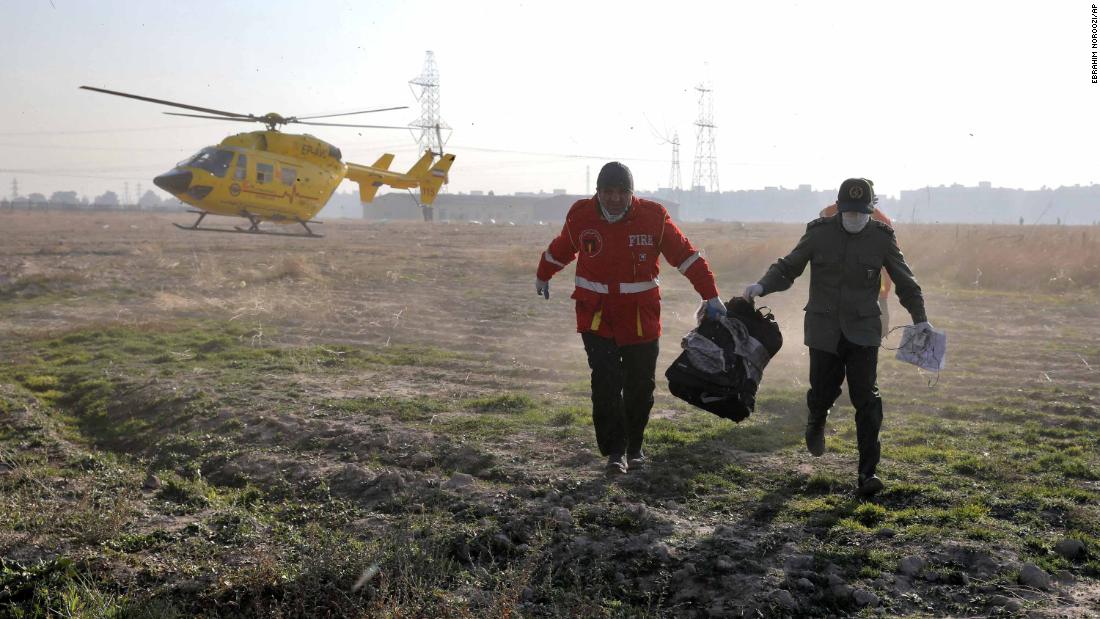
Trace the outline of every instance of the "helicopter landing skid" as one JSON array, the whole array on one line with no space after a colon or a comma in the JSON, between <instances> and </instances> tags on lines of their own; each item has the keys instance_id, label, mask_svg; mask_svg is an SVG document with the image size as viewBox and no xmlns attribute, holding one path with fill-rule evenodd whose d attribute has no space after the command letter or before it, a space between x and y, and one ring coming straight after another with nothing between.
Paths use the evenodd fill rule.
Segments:
<instances>
[{"instance_id":1,"label":"helicopter landing skid","mask_svg":"<svg viewBox=\"0 0 1100 619\"><path fill-rule=\"evenodd\" d=\"M193 225L187 226L176 223L172 225L184 231L217 232L239 234L249 234L275 236L283 236L307 238L323 238L324 235L316 233L309 227L309 223L318 224L323 223L318 221L307 222L298 220L299 224L305 229L306 233L283 232L259 229L260 219L254 216L248 216L251 225L247 228L236 226L232 228L199 227L199 225L208 213L201 211L191 211L200 215Z\"/></svg>"}]
</instances>

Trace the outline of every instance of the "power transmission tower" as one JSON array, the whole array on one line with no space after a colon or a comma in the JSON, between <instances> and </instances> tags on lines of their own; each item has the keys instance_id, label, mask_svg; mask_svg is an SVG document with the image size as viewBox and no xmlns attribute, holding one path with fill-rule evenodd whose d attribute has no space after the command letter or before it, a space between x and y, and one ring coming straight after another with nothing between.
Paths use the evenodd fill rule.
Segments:
<instances>
[{"instance_id":1,"label":"power transmission tower","mask_svg":"<svg viewBox=\"0 0 1100 619\"><path fill-rule=\"evenodd\" d=\"M18 180L15 178L13 178L12 183L12 193L11 195L13 204L18 197Z\"/></svg>"},{"instance_id":2,"label":"power transmission tower","mask_svg":"<svg viewBox=\"0 0 1100 619\"><path fill-rule=\"evenodd\" d=\"M672 148L672 158L669 182L669 186L674 192L678 192L682 190L682 178L680 164L680 141L677 131L671 140Z\"/></svg>"},{"instance_id":3,"label":"power transmission tower","mask_svg":"<svg viewBox=\"0 0 1100 619\"><path fill-rule=\"evenodd\" d=\"M443 136L444 131L450 132L451 128L442 121L440 114L440 84L439 73L432 51L427 51L423 70L421 74L409 82L411 88L415 97L421 104L421 114L418 118L408 125L412 131L421 151L428 150L441 154L445 143Z\"/></svg>"},{"instance_id":4,"label":"power transmission tower","mask_svg":"<svg viewBox=\"0 0 1100 619\"><path fill-rule=\"evenodd\" d=\"M421 103L421 115L409 125L421 151L429 151L442 155L445 142L443 136L444 131L450 132L450 127L442 121L440 114L440 84L439 73L434 57L434 53L429 50L426 54L424 66L421 74L409 82L415 98ZM422 211L425 222L434 219L434 208L429 205L422 205Z\"/></svg>"},{"instance_id":5,"label":"power transmission tower","mask_svg":"<svg viewBox=\"0 0 1100 619\"><path fill-rule=\"evenodd\" d=\"M713 119L713 109L712 90L701 83L696 89L699 93L699 119L694 123L697 127L696 150L694 164L692 184L692 190L719 192L719 184L715 143L715 132L716 126Z\"/></svg>"}]
</instances>

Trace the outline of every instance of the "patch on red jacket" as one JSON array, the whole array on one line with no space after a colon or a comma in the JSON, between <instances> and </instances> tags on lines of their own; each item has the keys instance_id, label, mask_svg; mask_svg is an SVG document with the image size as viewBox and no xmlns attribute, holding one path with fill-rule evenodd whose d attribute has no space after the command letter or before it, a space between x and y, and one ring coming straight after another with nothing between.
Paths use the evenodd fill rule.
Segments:
<instances>
[{"instance_id":1,"label":"patch on red jacket","mask_svg":"<svg viewBox=\"0 0 1100 619\"><path fill-rule=\"evenodd\" d=\"M600 254L603 247L603 241L602 237L598 231L594 229L585 229L579 236L579 243L581 248L585 255L591 258Z\"/></svg>"}]
</instances>

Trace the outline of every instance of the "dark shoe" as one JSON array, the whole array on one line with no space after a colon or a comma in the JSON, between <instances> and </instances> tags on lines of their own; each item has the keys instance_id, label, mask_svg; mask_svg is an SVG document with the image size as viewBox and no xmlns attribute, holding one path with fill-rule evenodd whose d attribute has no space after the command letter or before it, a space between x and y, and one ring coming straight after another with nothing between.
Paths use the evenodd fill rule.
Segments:
<instances>
[{"instance_id":1,"label":"dark shoe","mask_svg":"<svg viewBox=\"0 0 1100 619\"><path fill-rule=\"evenodd\" d=\"M605 469L608 475L615 475L626 474L628 471L628 463L625 455L620 454L609 456Z\"/></svg>"},{"instance_id":2,"label":"dark shoe","mask_svg":"<svg viewBox=\"0 0 1100 619\"><path fill-rule=\"evenodd\" d=\"M826 450L824 430L825 430L825 423L823 421L819 423L809 422L806 427L805 434L805 440L807 449L811 455L818 457L822 456Z\"/></svg>"},{"instance_id":3,"label":"dark shoe","mask_svg":"<svg viewBox=\"0 0 1100 619\"><path fill-rule=\"evenodd\" d=\"M628 465L630 469L639 469L644 467L648 460L644 453L640 450L637 452L628 454Z\"/></svg>"},{"instance_id":4,"label":"dark shoe","mask_svg":"<svg viewBox=\"0 0 1100 619\"><path fill-rule=\"evenodd\" d=\"M880 492L884 489L884 485L881 479L877 475L873 475L865 478L861 476L858 483L857 494L862 497L870 497Z\"/></svg>"}]
</instances>

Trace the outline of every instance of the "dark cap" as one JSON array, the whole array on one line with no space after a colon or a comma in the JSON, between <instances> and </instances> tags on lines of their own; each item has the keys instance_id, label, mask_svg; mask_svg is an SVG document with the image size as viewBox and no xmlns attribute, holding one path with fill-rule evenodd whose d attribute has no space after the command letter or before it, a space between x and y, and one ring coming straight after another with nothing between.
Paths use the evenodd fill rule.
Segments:
<instances>
[{"instance_id":1,"label":"dark cap","mask_svg":"<svg viewBox=\"0 0 1100 619\"><path fill-rule=\"evenodd\" d=\"M632 192L634 187L633 182L632 175L628 167L619 162L609 162L603 166L598 175L596 188L597 190L615 188Z\"/></svg>"},{"instance_id":2,"label":"dark cap","mask_svg":"<svg viewBox=\"0 0 1100 619\"><path fill-rule=\"evenodd\" d=\"M837 206L839 212L846 212L873 213L874 193L872 181L862 178L849 178L842 183L838 193Z\"/></svg>"}]
</instances>

